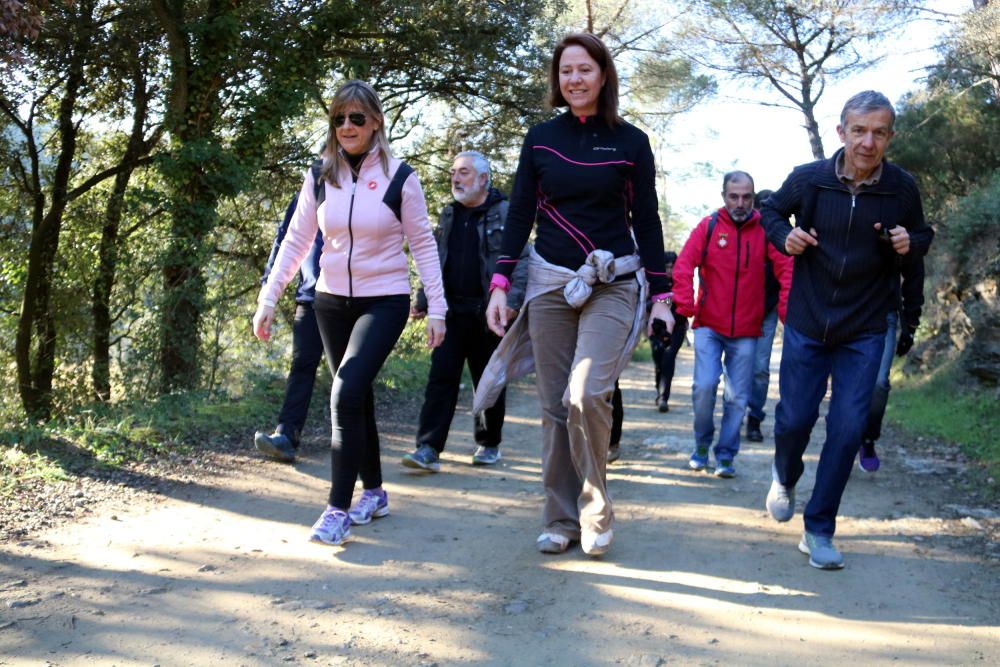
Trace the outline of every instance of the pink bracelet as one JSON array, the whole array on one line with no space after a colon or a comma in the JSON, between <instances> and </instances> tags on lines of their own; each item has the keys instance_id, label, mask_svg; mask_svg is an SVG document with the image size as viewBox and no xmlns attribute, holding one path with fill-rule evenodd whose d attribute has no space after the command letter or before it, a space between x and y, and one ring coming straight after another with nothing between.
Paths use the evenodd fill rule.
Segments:
<instances>
[{"instance_id":1,"label":"pink bracelet","mask_svg":"<svg viewBox=\"0 0 1000 667\"><path fill-rule=\"evenodd\" d=\"M651 302L655 303L660 302L664 302L672 305L673 299L673 293L671 292L654 295L651 298Z\"/></svg>"},{"instance_id":2,"label":"pink bracelet","mask_svg":"<svg viewBox=\"0 0 1000 667\"><path fill-rule=\"evenodd\" d=\"M489 287L489 291L491 294L494 289L499 289L506 293L510 292L511 284L509 279L501 274L495 273L492 277Z\"/></svg>"}]
</instances>

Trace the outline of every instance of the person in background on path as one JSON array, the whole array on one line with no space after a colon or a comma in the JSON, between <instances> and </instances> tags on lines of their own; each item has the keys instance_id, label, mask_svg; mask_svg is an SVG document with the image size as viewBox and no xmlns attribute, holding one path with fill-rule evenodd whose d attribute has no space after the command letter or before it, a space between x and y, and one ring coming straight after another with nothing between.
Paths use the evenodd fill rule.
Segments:
<instances>
[{"instance_id":1,"label":"person in background on path","mask_svg":"<svg viewBox=\"0 0 1000 667\"><path fill-rule=\"evenodd\" d=\"M368 83L350 80L336 91L329 110L329 127L318 189L311 169L306 175L296 209L269 276L258 297L258 307L253 320L253 331L260 340L268 341L276 303L288 282L304 261L319 229L324 237L314 308L333 382L331 394L332 437L331 484L327 507L312 527L311 540L338 546L349 539L351 524L366 524L389 513L388 497L382 486L378 431L375 423L373 381L403 330L408 317L410 286L404 239L408 243L429 300L427 328L429 348L437 348L444 338L447 309L436 248L419 179L410 167L391 155L380 99ZM364 490L357 504L351 505L355 484L360 474Z\"/></svg>"},{"instance_id":2,"label":"person in background on path","mask_svg":"<svg viewBox=\"0 0 1000 667\"><path fill-rule=\"evenodd\" d=\"M875 442L881 437L881 428L891 387L889 376L894 356L904 357L913 346L915 333L919 325L924 299L923 291L925 272L923 257L916 255L900 266L900 273L896 275L893 288L897 298L895 308L890 309L887 319L887 330L878 373L861 445L859 449L859 467L866 472L877 472L880 467L880 460L875 449Z\"/></svg>"},{"instance_id":3,"label":"person in background on path","mask_svg":"<svg viewBox=\"0 0 1000 667\"><path fill-rule=\"evenodd\" d=\"M654 365L657 392L655 401L659 412L669 412L669 401L672 382L675 370L677 354L685 341L688 325L687 318L677 312L676 301L672 306L675 323L673 330L669 332L662 329L653 331L653 335L649 337ZM673 289L673 268L677 258L677 253L668 250L665 254L666 269L668 277L668 289Z\"/></svg>"},{"instance_id":4,"label":"person in background on path","mask_svg":"<svg viewBox=\"0 0 1000 667\"><path fill-rule=\"evenodd\" d=\"M313 308L316 281L320 271L320 259L323 243L322 233L317 231L316 237L299 270L299 280L295 298L296 308L292 331L292 362L287 379L284 400L278 416L276 427L270 435L260 431L256 432L254 438L255 447L267 456L282 462L294 463L300 437L310 405L317 369L322 358L323 348ZM297 193L290 203L282 221L279 225L260 284L265 285L273 267L275 259L297 206L298 197Z\"/></svg>"},{"instance_id":5,"label":"person in background on path","mask_svg":"<svg viewBox=\"0 0 1000 667\"><path fill-rule=\"evenodd\" d=\"M653 156L648 137L618 115L618 78L610 51L597 36L577 32L564 37L555 48L549 72L551 106L570 110L529 129L521 150L501 252L492 282L486 321L503 338L476 392L476 406L487 404L507 381L534 366L543 419L542 476L545 493L542 530L535 547L543 553L562 553L577 539L586 555L599 556L612 547L614 517L605 482L614 386L642 333L647 285L653 296L650 325L659 318L670 331L673 325L663 261L662 230L658 213ZM508 333L507 304L511 278L534 226L537 236L530 256L527 294L519 316Z\"/></svg>"},{"instance_id":6,"label":"person in background on path","mask_svg":"<svg viewBox=\"0 0 1000 667\"><path fill-rule=\"evenodd\" d=\"M717 389L725 367L724 409L715 450L715 476L729 479L735 475L734 461L740 446L740 429L751 385L756 339L761 336L764 311L765 263L769 257L782 288L778 308L783 317L793 261L769 245L759 221L760 213L754 209L754 185L751 175L742 171L732 171L724 175L722 195L724 206L702 219L691 233L674 266L674 299L678 314L693 318L695 361L692 391L695 447L689 459L689 467L697 471L706 470L715 431L714 417ZM699 272L698 297L694 292L694 270Z\"/></svg>"},{"instance_id":7,"label":"person in background on path","mask_svg":"<svg viewBox=\"0 0 1000 667\"><path fill-rule=\"evenodd\" d=\"M763 435L760 427L766 415L764 408L769 388L771 356L778 323L777 307L780 290L780 285L774 273L773 266L769 258L765 261L765 277L764 318L762 324L762 335L756 339L751 388L747 404L746 419L746 437L749 442L763 442ZM771 194L772 190L761 190L755 197L754 208L759 211L761 202Z\"/></svg>"},{"instance_id":8,"label":"person in background on path","mask_svg":"<svg viewBox=\"0 0 1000 667\"><path fill-rule=\"evenodd\" d=\"M842 569L846 561L833 544L838 511L862 438L886 337L887 315L894 306L893 281L899 264L926 253L930 239L914 177L883 158L893 134L895 112L887 97L875 91L864 91L850 98L843 107L837 130L843 145L832 157L796 167L777 191L761 204L769 242L796 260L784 331L780 378L780 398L775 412L773 481L764 505L774 520L784 522L793 518L795 488L804 470L803 457L830 381L832 384L823 443L812 494L804 510L804 534L798 546L815 569ZM788 221L794 214L796 226Z\"/></svg>"},{"instance_id":9,"label":"person in background on path","mask_svg":"<svg viewBox=\"0 0 1000 667\"><path fill-rule=\"evenodd\" d=\"M432 352L430 369L416 436L416 450L401 459L404 466L437 472L457 403L463 368L467 362L474 385L478 383L485 365L501 339L486 326L485 309L492 269L498 256L508 208L507 196L491 186L490 164L484 155L475 151L465 151L457 155L450 170L451 186L454 201L442 209L436 233L438 253L442 268L445 294L449 307L446 323L449 334L443 343ZM477 447L472 457L472 464L487 465L496 463L501 455L499 450L505 411L505 395L501 394L492 407L474 416L474 436ZM514 274L508 302L508 318L513 319L523 299L527 275L527 263L523 262ZM425 293L420 289L410 317L421 318L426 314L427 305Z\"/></svg>"}]
</instances>

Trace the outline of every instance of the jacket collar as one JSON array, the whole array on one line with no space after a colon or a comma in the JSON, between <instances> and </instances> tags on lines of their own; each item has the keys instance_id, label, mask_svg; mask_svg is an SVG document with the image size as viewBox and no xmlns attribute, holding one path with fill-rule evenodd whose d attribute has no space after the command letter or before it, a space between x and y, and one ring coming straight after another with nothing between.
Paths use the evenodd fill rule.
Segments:
<instances>
[{"instance_id":1,"label":"jacket collar","mask_svg":"<svg viewBox=\"0 0 1000 667\"><path fill-rule=\"evenodd\" d=\"M850 192L849 188L840 180L837 174L837 163L845 149L841 148L831 157L816 163L818 168L814 176L814 183L825 188L838 189ZM862 186L858 192L872 192L886 194L897 192L899 185L899 169L883 157L881 175L878 183L868 186Z\"/></svg>"}]
</instances>

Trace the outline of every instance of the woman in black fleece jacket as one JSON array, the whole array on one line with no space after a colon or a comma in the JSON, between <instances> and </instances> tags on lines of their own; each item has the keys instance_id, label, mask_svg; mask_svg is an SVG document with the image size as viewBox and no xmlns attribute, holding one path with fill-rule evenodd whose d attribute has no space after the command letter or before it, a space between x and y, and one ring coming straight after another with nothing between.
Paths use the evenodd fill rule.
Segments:
<instances>
[{"instance_id":1,"label":"woman in black fleece jacket","mask_svg":"<svg viewBox=\"0 0 1000 667\"><path fill-rule=\"evenodd\" d=\"M528 300L516 325L519 334L525 325L530 336L543 415L543 483L547 494L543 514L544 530L536 542L543 553L561 553L576 539L588 555L602 555L611 545L613 517L605 479L613 386L629 354L645 312L639 296L646 291L641 266L654 298L652 316L672 325L660 221L658 216L653 157L647 135L618 117L618 85L614 64L605 44L591 34L570 34L556 46L550 70L550 102L553 107L569 106L569 111L529 129L522 149L486 318L493 330L503 336L507 324L504 314L511 273L537 219L536 239L529 266Z\"/></svg>"}]
</instances>

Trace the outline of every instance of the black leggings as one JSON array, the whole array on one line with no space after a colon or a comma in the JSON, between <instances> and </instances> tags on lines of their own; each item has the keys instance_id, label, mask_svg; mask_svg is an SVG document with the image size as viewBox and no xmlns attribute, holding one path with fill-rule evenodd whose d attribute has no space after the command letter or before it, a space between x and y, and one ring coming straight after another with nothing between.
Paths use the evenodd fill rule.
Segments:
<instances>
[{"instance_id":1,"label":"black leggings","mask_svg":"<svg viewBox=\"0 0 1000 667\"><path fill-rule=\"evenodd\" d=\"M350 298L317 292L314 307L326 355L333 379L331 396L332 444L331 464L332 468L329 504L343 510L349 508L359 472L365 489L379 488L382 483L378 434L375 420L373 382L402 332L408 317L409 295Z\"/></svg>"}]
</instances>

